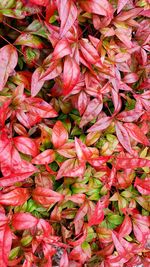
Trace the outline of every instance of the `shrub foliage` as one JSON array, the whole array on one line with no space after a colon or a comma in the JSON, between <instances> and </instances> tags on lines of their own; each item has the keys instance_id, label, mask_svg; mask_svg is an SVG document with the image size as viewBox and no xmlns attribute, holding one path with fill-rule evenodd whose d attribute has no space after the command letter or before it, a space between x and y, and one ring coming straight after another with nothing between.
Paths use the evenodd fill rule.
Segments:
<instances>
[{"instance_id":1,"label":"shrub foliage","mask_svg":"<svg viewBox=\"0 0 150 267\"><path fill-rule=\"evenodd\" d=\"M0 266L47 267L53 266L68 267L121 267L150 266L150 195L150 92L150 0L8 0L0 0L0 148Z\"/></svg>"}]
</instances>

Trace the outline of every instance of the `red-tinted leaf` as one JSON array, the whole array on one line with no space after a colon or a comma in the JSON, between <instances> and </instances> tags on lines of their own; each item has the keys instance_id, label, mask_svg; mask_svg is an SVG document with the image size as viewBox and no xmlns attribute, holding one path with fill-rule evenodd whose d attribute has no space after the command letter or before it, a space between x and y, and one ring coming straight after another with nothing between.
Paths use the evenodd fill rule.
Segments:
<instances>
[{"instance_id":1,"label":"red-tinted leaf","mask_svg":"<svg viewBox=\"0 0 150 267\"><path fill-rule=\"evenodd\" d=\"M58 2L57 0L58 10L61 22L60 31L60 33L61 37L65 35L70 29L73 25L77 17L77 9L73 1L71 0L59 0Z\"/></svg>"},{"instance_id":2,"label":"red-tinted leaf","mask_svg":"<svg viewBox=\"0 0 150 267\"><path fill-rule=\"evenodd\" d=\"M80 49L85 59L88 63L93 64L100 63L101 66L101 64L100 57L95 47L89 42L88 41L87 39L82 39L80 42Z\"/></svg>"},{"instance_id":3,"label":"red-tinted leaf","mask_svg":"<svg viewBox=\"0 0 150 267\"><path fill-rule=\"evenodd\" d=\"M150 160L146 159L138 158L127 158L117 157L116 163L116 167L119 169L125 169L129 168L127 169L139 168L146 167L150 167Z\"/></svg>"},{"instance_id":4,"label":"red-tinted leaf","mask_svg":"<svg viewBox=\"0 0 150 267\"><path fill-rule=\"evenodd\" d=\"M82 244L85 240L87 236L87 229L84 229L83 235L77 240L76 241L72 241L68 240L68 244L72 246L77 246Z\"/></svg>"},{"instance_id":5,"label":"red-tinted leaf","mask_svg":"<svg viewBox=\"0 0 150 267\"><path fill-rule=\"evenodd\" d=\"M22 33L16 40L14 44L17 45L23 45L33 48L39 49L43 48L43 44L39 37L35 35L33 35L29 33Z\"/></svg>"},{"instance_id":6,"label":"red-tinted leaf","mask_svg":"<svg viewBox=\"0 0 150 267\"><path fill-rule=\"evenodd\" d=\"M98 169L100 169L102 164L106 163L111 157L112 156L101 156L97 158L92 158L87 161L95 168Z\"/></svg>"},{"instance_id":7,"label":"red-tinted leaf","mask_svg":"<svg viewBox=\"0 0 150 267\"><path fill-rule=\"evenodd\" d=\"M124 127L120 122L116 122L116 126L115 124L116 130L116 134L118 138L119 141L124 148L131 154L135 153L134 152L131 146L130 139L127 131Z\"/></svg>"},{"instance_id":8,"label":"red-tinted leaf","mask_svg":"<svg viewBox=\"0 0 150 267\"><path fill-rule=\"evenodd\" d=\"M40 154L38 155L33 159L32 158L32 163L35 164L48 164L54 161L55 159L55 153L52 149L48 149L46 150Z\"/></svg>"},{"instance_id":9,"label":"red-tinted leaf","mask_svg":"<svg viewBox=\"0 0 150 267\"><path fill-rule=\"evenodd\" d=\"M13 140L16 147L19 151L25 154L30 155L34 157L38 154L38 151L36 143L34 142L35 141L27 137L17 136L19 137L15 137Z\"/></svg>"},{"instance_id":10,"label":"red-tinted leaf","mask_svg":"<svg viewBox=\"0 0 150 267\"><path fill-rule=\"evenodd\" d=\"M0 50L0 60L1 64L0 71L0 91L2 91L6 83L9 76L13 74L14 68L16 67L18 59L17 51L16 50L13 46L9 45L5 45L7 46L3 46Z\"/></svg>"},{"instance_id":11,"label":"red-tinted leaf","mask_svg":"<svg viewBox=\"0 0 150 267\"><path fill-rule=\"evenodd\" d=\"M95 124L88 129L88 132L92 132L105 130L110 125L112 121L112 118L110 117L104 117L98 120L97 121Z\"/></svg>"},{"instance_id":12,"label":"red-tinted leaf","mask_svg":"<svg viewBox=\"0 0 150 267\"><path fill-rule=\"evenodd\" d=\"M57 175L56 179L59 179L63 177L82 177L84 173L85 168L85 164L83 163L79 163L77 160L73 159L69 159L64 162L63 163L60 168Z\"/></svg>"},{"instance_id":13,"label":"red-tinted leaf","mask_svg":"<svg viewBox=\"0 0 150 267\"><path fill-rule=\"evenodd\" d=\"M86 108L88 103L88 99L87 94L83 91L81 91L78 98L78 109L80 113L81 116L84 112Z\"/></svg>"},{"instance_id":14,"label":"red-tinted leaf","mask_svg":"<svg viewBox=\"0 0 150 267\"><path fill-rule=\"evenodd\" d=\"M43 6L47 6L49 4L49 0L29 0L29 2L37 5Z\"/></svg>"},{"instance_id":15,"label":"red-tinted leaf","mask_svg":"<svg viewBox=\"0 0 150 267\"><path fill-rule=\"evenodd\" d=\"M91 100L86 109L83 115L80 123L80 127L82 127L88 123L89 122L96 118L98 116L102 109L103 105L100 100L99 100L95 98L96 99Z\"/></svg>"},{"instance_id":16,"label":"red-tinted leaf","mask_svg":"<svg viewBox=\"0 0 150 267\"><path fill-rule=\"evenodd\" d=\"M67 158L75 158L75 156L76 156L74 143L70 142L71 143L67 143L62 146L58 149L57 150L58 153L63 156Z\"/></svg>"},{"instance_id":17,"label":"red-tinted leaf","mask_svg":"<svg viewBox=\"0 0 150 267\"><path fill-rule=\"evenodd\" d=\"M82 142L79 138L78 140L75 136L75 147L78 158L80 162L84 162L89 160L92 156L93 153L92 153L88 147L85 147L87 146L83 143Z\"/></svg>"},{"instance_id":18,"label":"red-tinted leaf","mask_svg":"<svg viewBox=\"0 0 150 267\"><path fill-rule=\"evenodd\" d=\"M52 142L55 148L59 148L65 144L67 142L68 138L68 133L66 129L61 121L57 121L54 126L53 128L52 135Z\"/></svg>"},{"instance_id":19,"label":"red-tinted leaf","mask_svg":"<svg viewBox=\"0 0 150 267\"><path fill-rule=\"evenodd\" d=\"M124 256L126 254L126 250L125 250L117 236L118 235L114 232L112 232L112 239L117 251L119 254L120 255Z\"/></svg>"},{"instance_id":20,"label":"red-tinted leaf","mask_svg":"<svg viewBox=\"0 0 150 267\"><path fill-rule=\"evenodd\" d=\"M24 188L17 188L7 193L3 194L0 195L0 204L4 205L8 205L9 207L9 205L16 206L23 205L27 200L30 196L28 189Z\"/></svg>"},{"instance_id":21,"label":"red-tinted leaf","mask_svg":"<svg viewBox=\"0 0 150 267\"><path fill-rule=\"evenodd\" d=\"M31 95L33 96L37 95L40 90L44 84L44 80L40 79L44 71L43 71L42 67L38 67L40 68L37 68L34 72L32 76L31 83Z\"/></svg>"},{"instance_id":22,"label":"red-tinted leaf","mask_svg":"<svg viewBox=\"0 0 150 267\"><path fill-rule=\"evenodd\" d=\"M130 217L127 215L126 215L124 220L120 227L119 232L119 236L121 237L125 237L131 233L132 229L132 225Z\"/></svg>"},{"instance_id":23,"label":"red-tinted leaf","mask_svg":"<svg viewBox=\"0 0 150 267\"><path fill-rule=\"evenodd\" d=\"M131 73L126 75L125 76L123 79L124 83L133 83L137 82L139 78L137 74L135 73Z\"/></svg>"},{"instance_id":24,"label":"red-tinted leaf","mask_svg":"<svg viewBox=\"0 0 150 267\"><path fill-rule=\"evenodd\" d=\"M12 234L8 225L7 224L3 225L0 229L0 266L3 267L7 267L8 265L8 259L9 253L11 249L12 241Z\"/></svg>"},{"instance_id":25,"label":"red-tinted leaf","mask_svg":"<svg viewBox=\"0 0 150 267\"><path fill-rule=\"evenodd\" d=\"M65 197L61 194L50 189L41 187L38 187L34 189L32 195L34 200L40 204L44 206L49 207L50 205L63 200L64 198Z\"/></svg>"},{"instance_id":26,"label":"red-tinted leaf","mask_svg":"<svg viewBox=\"0 0 150 267\"><path fill-rule=\"evenodd\" d=\"M150 193L150 179L148 178L144 180L140 179L137 177L136 177L135 181L134 186L137 187L138 191L142 194L145 195L149 195Z\"/></svg>"},{"instance_id":27,"label":"red-tinted leaf","mask_svg":"<svg viewBox=\"0 0 150 267\"><path fill-rule=\"evenodd\" d=\"M45 101L39 98L34 98L36 97L32 98L33 97L26 99L25 104L26 102L26 108L27 108L29 112L33 113L33 114L38 116L42 118L52 118L57 116L57 112L54 110L52 106Z\"/></svg>"},{"instance_id":28,"label":"red-tinted leaf","mask_svg":"<svg viewBox=\"0 0 150 267\"><path fill-rule=\"evenodd\" d=\"M70 93L77 83L79 79L80 71L79 65L77 63L74 59L69 56L66 56L64 63L63 80L63 94L66 95Z\"/></svg>"},{"instance_id":29,"label":"red-tinted leaf","mask_svg":"<svg viewBox=\"0 0 150 267\"><path fill-rule=\"evenodd\" d=\"M70 55L72 51L71 52L71 48L69 42L68 43L67 39L63 38L65 39L61 39L56 45L54 49L53 55L53 59L57 60L58 59L63 58L65 56Z\"/></svg>"},{"instance_id":30,"label":"red-tinted leaf","mask_svg":"<svg viewBox=\"0 0 150 267\"><path fill-rule=\"evenodd\" d=\"M82 6L82 9L90 13L94 13L99 15L106 16L112 15L113 10L111 4L106 0L81 0L79 1L81 8Z\"/></svg>"},{"instance_id":31,"label":"red-tinted leaf","mask_svg":"<svg viewBox=\"0 0 150 267\"><path fill-rule=\"evenodd\" d=\"M68 201L69 200L75 203L79 204L83 204L84 201L86 197L85 194L77 194L70 196L66 196L65 200Z\"/></svg>"},{"instance_id":32,"label":"red-tinted leaf","mask_svg":"<svg viewBox=\"0 0 150 267\"><path fill-rule=\"evenodd\" d=\"M16 213L13 215L12 222L13 227L17 230L23 230L31 228L37 225L38 221L38 219L30 214L31 213L27 213L19 212L21 213Z\"/></svg>"},{"instance_id":33,"label":"red-tinted leaf","mask_svg":"<svg viewBox=\"0 0 150 267\"><path fill-rule=\"evenodd\" d=\"M129 0L118 0L118 2L117 13L118 13L122 10Z\"/></svg>"},{"instance_id":34,"label":"red-tinted leaf","mask_svg":"<svg viewBox=\"0 0 150 267\"><path fill-rule=\"evenodd\" d=\"M143 133L139 127L135 124L131 123L125 123L124 126L127 130L130 136L138 142L141 143L146 146L149 146L150 144L149 140L147 138Z\"/></svg>"},{"instance_id":35,"label":"red-tinted leaf","mask_svg":"<svg viewBox=\"0 0 150 267\"><path fill-rule=\"evenodd\" d=\"M121 112L118 116L117 114L117 119L121 120L123 122L131 122L136 121L140 118L143 113L143 111L138 111L134 109L133 110L125 111Z\"/></svg>"},{"instance_id":36,"label":"red-tinted leaf","mask_svg":"<svg viewBox=\"0 0 150 267\"><path fill-rule=\"evenodd\" d=\"M133 231L136 238L139 242L143 242L144 243L150 232L149 228L150 226L150 221L148 217L147 216L143 216L139 214L135 214L137 215L134 215L133 220Z\"/></svg>"},{"instance_id":37,"label":"red-tinted leaf","mask_svg":"<svg viewBox=\"0 0 150 267\"><path fill-rule=\"evenodd\" d=\"M103 220L104 218L104 213L103 208L104 208L101 202L101 200L99 200L96 205L94 212L88 223L89 226L100 224Z\"/></svg>"},{"instance_id":38,"label":"red-tinted leaf","mask_svg":"<svg viewBox=\"0 0 150 267\"><path fill-rule=\"evenodd\" d=\"M58 267L69 267L69 262L68 255L66 251L64 251L62 256L61 257L60 262L60 266Z\"/></svg>"}]
</instances>

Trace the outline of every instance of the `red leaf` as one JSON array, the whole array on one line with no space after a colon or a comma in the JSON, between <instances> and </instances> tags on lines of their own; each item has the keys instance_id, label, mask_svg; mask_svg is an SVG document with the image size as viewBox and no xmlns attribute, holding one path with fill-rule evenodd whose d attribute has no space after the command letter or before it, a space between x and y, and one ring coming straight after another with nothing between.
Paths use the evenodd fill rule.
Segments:
<instances>
[{"instance_id":1,"label":"red leaf","mask_svg":"<svg viewBox=\"0 0 150 267\"><path fill-rule=\"evenodd\" d=\"M142 194L145 195L149 195L150 193L150 179L148 178L144 179L146 180L139 179L137 176L135 180L134 186L137 187L138 191Z\"/></svg>"},{"instance_id":2,"label":"red leaf","mask_svg":"<svg viewBox=\"0 0 150 267\"><path fill-rule=\"evenodd\" d=\"M118 2L117 13L118 13L122 10L129 0L118 0Z\"/></svg>"},{"instance_id":3,"label":"red leaf","mask_svg":"<svg viewBox=\"0 0 150 267\"><path fill-rule=\"evenodd\" d=\"M95 47L86 39L82 39L80 42L80 49L85 59L88 63L93 64L100 63L101 66L101 64L100 57Z\"/></svg>"},{"instance_id":4,"label":"red leaf","mask_svg":"<svg viewBox=\"0 0 150 267\"><path fill-rule=\"evenodd\" d=\"M7 224L3 225L0 229L0 266L3 267L7 267L8 265L8 259L9 253L11 249L12 241L12 234L8 225Z\"/></svg>"},{"instance_id":5,"label":"red leaf","mask_svg":"<svg viewBox=\"0 0 150 267\"><path fill-rule=\"evenodd\" d=\"M29 177L38 170L36 169L37 170L30 172L32 171L27 171L23 173L15 173L15 174L13 173L8 176L7 176L0 178L0 185L1 187L10 186L14 184L22 181L28 178Z\"/></svg>"},{"instance_id":6,"label":"red leaf","mask_svg":"<svg viewBox=\"0 0 150 267\"><path fill-rule=\"evenodd\" d=\"M61 121L57 121L54 126L53 128L52 135L52 142L54 146L56 149L61 147L62 146L67 142L68 138L68 133L66 129Z\"/></svg>"},{"instance_id":7,"label":"red leaf","mask_svg":"<svg viewBox=\"0 0 150 267\"><path fill-rule=\"evenodd\" d=\"M0 71L0 91L2 91L6 83L9 76L13 74L14 68L16 67L18 60L18 55L16 49L11 45L4 45L0 50L0 60L1 64Z\"/></svg>"},{"instance_id":8,"label":"red leaf","mask_svg":"<svg viewBox=\"0 0 150 267\"><path fill-rule=\"evenodd\" d=\"M69 245L77 247L75 246L77 246L82 244L85 240L87 236L87 229L84 229L83 235L77 240L75 241L71 241L69 240L67 241Z\"/></svg>"},{"instance_id":9,"label":"red leaf","mask_svg":"<svg viewBox=\"0 0 150 267\"><path fill-rule=\"evenodd\" d=\"M139 214L135 214L133 217L133 231L135 236L138 241L144 243L146 242L146 238L147 238L150 232L149 228L150 226L150 221L148 217L147 216L143 216Z\"/></svg>"},{"instance_id":10,"label":"red leaf","mask_svg":"<svg viewBox=\"0 0 150 267\"><path fill-rule=\"evenodd\" d=\"M79 138L78 140L75 136L75 147L78 158L80 162L84 162L89 160L92 156L93 153L92 153L88 147L85 147L87 146L83 143L82 142Z\"/></svg>"},{"instance_id":11,"label":"red leaf","mask_svg":"<svg viewBox=\"0 0 150 267\"><path fill-rule=\"evenodd\" d=\"M71 48L69 42L68 43L67 39L63 38L65 39L61 39L56 45L53 52L53 61L54 59L56 60L64 57L65 56L70 55L72 51L71 52Z\"/></svg>"},{"instance_id":12,"label":"red leaf","mask_svg":"<svg viewBox=\"0 0 150 267\"><path fill-rule=\"evenodd\" d=\"M62 257L61 255L60 263L59 267L69 267L69 262L68 255L66 251L64 251Z\"/></svg>"},{"instance_id":13,"label":"red leaf","mask_svg":"<svg viewBox=\"0 0 150 267\"><path fill-rule=\"evenodd\" d=\"M122 255L123 258L126 253L126 250L125 249L122 245L119 239L118 238L116 233L114 232L112 232L112 236L113 242L119 255Z\"/></svg>"},{"instance_id":14,"label":"red leaf","mask_svg":"<svg viewBox=\"0 0 150 267\"><path fill-rule=\"evenodd\" d=\"M134 154L134 152L131 146L130 139L127 131L124 127L120 122L116 122L115 126L116 128L116 134L118 138L118 139L121 144L130 154Z\"/></svg>"},{"instance_id":15,"label":"red leaf","mask_svg":"<svg viewBox=\"0 0 150 267\"><path fill-rule=\"evenodd\" d=\"M13 215L12 222L13 227L17 230L23 230L31 228L36 226L38 222L38 219L37 218L33 216L29 213L25 212L27 213L19 212L21 213L16 213Z\"/></svg>"},{"instance_id":16,"label":"red leaf","mask_svg":"<svg viewBox=\"0 0 150 267\"><path fill-rule=\"evenodd\" d=\"M94 167L94 168L99 169L101 168L101 164L102 165L108 161L111 157L112 156L101 156L97 158L92 158L87 161Z\"/></svg>"},{"instance_id":17,"label":"red leaf","mask_svg":"<svg viewBox=\"0 0 150 267\"><path fill-rule=\"evenodd\" d=\"M43 44L43 43L39 37L30 33L21 33L17 39L16 39L14 44L17 45L21 45L37 49L42 49L44 45Z\"/></svg>"},{"instance_id":18,"label":"red leaf","mask_svg":"<svg viewBox=\"0 0 150 267\"><path fill-rule=\"evenodd\" d=\"M81 116L83 114L87 106L89 101L88 100L87 94L83 91L81 91L78 98L78 109L80 113Z\"/></svg>"},{"instance_id":19,"label":"red leaf","mask_svg":"<svg viewBox=\"0 0 150 267\"><path fill-rule=\"evenodd\" d=\"M27 201L30 196L28 189L24 188L17 188L7 193L3 194L0 195L0 204L4 205L8 205L9 207L9 205L16 206L22 205Z\"/></svg>"},{"instance_id":20,"label":"red leaf","mask_svg":"<svg viewBox=\"0 0 150 267\"><path fill-rule=\"evenodd\" d=\"M40 98L37 98L33 97L35 98L29 97L31 98L27 98L25 101L26 106L27 110L33 114L42 118L53 118L57 116L58 115L57 113L50 104L45 101L44 100Z\"/></svg>"},{"instance_id":21,"label":"red leaf","mask_svg":"<svg viewBox=\"0 0 150 267\"><path fill-rule=\"evenodd\" d=\"M66 95L70 93L77 83L79 79L80 74L80 70L79 66L75 60L69 56L66 56L64 63L63 81L63 94Z\"/></svg>"},{"instance_id":22,"label":"red leaf","mask_svg":"<svg viewBox=\"0 0 150 267\"><path fill-rule=\"evenodd\" d=\"M66 196L65 200L68 201L69 200L75 203L79 204L83 204L84 201L86 197L85 194L79 194L81 193L70 196Z\"/></svg>"},{"instance_id":23,"label":"red leaf","mask_svg":"<svg viewBox=\"0 0 150 267\"><path fill-rule=\"evenodd\" d=\"M92 132L105 130L110 125L112 121L112 118L110 117L103 117L98 120L97 121L95 124L88 129L88 132Z\"/></svg>"},{"instance_id":24,"label":"red leaf","mask_svg":"<svg viewBox=\"0 0 150 267\"><path fill-rule=\"evenodd\" d=\"M34 72L32 76L31 83L31 94L33 97L38 94L38 93L44 84L44 80L41 79L41 77L44 71L42 67L38 67Z\"/></svg>"},{"instance_id":25,"label":"red leaf","mask_svg":"<svg viewBox=\"0 0 150 267\"><path fill-rule=\"evenodd\" d=\"M58 10L61 22L60 31L60 36L63 37L70 29L73 25L75 21L77 18L77 9L73 1L71 0L59 0L58 2L57 0L58 6Z\"/></svg>"},{"instance_id":26,"label":"red leaf","mask_svg":"<svg viewBox=\"0 0 150 267\"><path fill-rule=\"evenodd\" d=\"M16 147L19 151L25 154L30 155L34 157L38 154L38 151L36 143L31 138L19 136L17 138L16 136L13 140Z\"/></svg>"},{"instance_id":27,"label":"red leaf","mask_svg":"<svg viewBox=\"0 0 150 267\"><path fill-rule=\"evenodd\" d=\"M126 215L124 220L120 227L119 232L119 236L122 237L126 237L128 234L129 236L132 230L132 225L130 217L127 215Z\"/></svg>"},{"instance_id":28,"label":"red leaf","mask_svg":"<svg viewBox=\"0 0 150 267\"><path fill-rule=\"evenodd\" d=\"M138 158L127 158L117 157L116 163L116 167L119 169L128 169L126 168L130 169L139 168L146 167L150 167L150 160L146 159Z\"/></svg>"},{"instance_id":29,"label":"red leaf","mask_svg":"<svg viewBox=\"0 0 150 267\"><path fill-rule=\"evenodd\" d=\"M137 82L139 78L137 74L135 73L131 73L126 75L125 76L123 79L124 83L133 83Z\"/></svg>"},{"instance_id":30,"label":"red leaf","mask_svg":"<svg viewBox=\"0 0 150 267\"><path fill-rule=\"evenodd\" d=\"M56 203L63 200L64 198L65 197L61 194L50 189L41 187L38 187L34 189L32 195L34 200L40 204L46 207L48 207L52 204Z\"/></svg>"},{"instance_id":31,"label":"red leaf","mask_svg":"<svg viewBox=\"0 0 150 267\"><path fill-rule=\"evenodd\" d=\"M88 123L89 122L96 118L98 116L102 109L103 105L101 101L95 98L94 99L90 101L84 113L80 122L80 127L82 127Z\"/></svg>"},{"instance_id":32,"label":"red leaf","mask_svg":"<svg viewBox=\"0 0 150 267\"><path fill-rule=\"evenodd\" d=\"M124 111L117 115L117 119L122 121L123 122L131 122L136 121L140 118L143 113L143 111L138 111L134 109L133 110L125 111Z\"/></svg>"},{"instance_id":33,"label":"red leaf","mask_svg":"<svg viewBox=\"0 0 150 267\"><path fill-rule=\"evenodd\" d=\"M106 0L79 0L79 3L82 9L90 13L92 13L104 16L108 16L113 14L113 9L110 3Z\"/></svg>"},{"instance_id":34,"label":"red leaf","mask_svg":"<svg viewBox=\"0 0 150 267\"><path fill-rule=\"evenodd\" d=\"M58 149L57 150L58 153L63 156L67 158L75 158L76 154L75 151L75 147L73 142L69 143L67 143L62 146Z\"/></svg>"},{"instance_id":35,"label":"red leaf","mask_svg":"<svg viewBox=\"0 0 150 267\"><path fill-rule=\"evenodd\" d=\"M59 170L56 178L57 180L63 177L82 177L84 173L85 168L85 164L83 163L79 163L77 160L73 159L69 159L64 162L63 163L60 168Z\"/></svg>"},{"instance_id":36,"label":"red leaf","mask_svg":"<svg viewBox=\"0 0 150 267\"><path fill-rule=\"evenodd\" d=\"M44 6L46 7L49 3L49 0L29 0L29 2L37 5Z\"/></svg>"},{"instance_id":37,"label":"red leaf","mask_svg":"<svg viewBox=\"0 0 150 267\"><path fill-rule=\"evenodd\" d=\"M96 205L95 210L93 214L88 223L89 226L100 224L103 220L104 218L104 213L103 208L104 208L102 204L101 200L99 200Z\"/></svg>"},{"instance_id":38,"label":"red leaf","mask_svg":"<svg viewBox=\"0 0 150 267\"><path fill-rule=\"evenodd\" d=\"M146 146L149 146L150 144L149 140L147 138L143 133L139 127L135 124L131 123L125 123L124 126L127 130L130 136L138 142L141 143Z\"/></svg>"},{"instance_id":39,"label":"red leaf","mask_svg":"<svg viewBox=\"0 0 150 267\"><path fill-rule=\"evenodd\" d=\"M48 149L38 155L33 159L32 158L32 163L35 164L48 164L54 161L55 159L55 153L52 149Z\"/></svg>"}]
</instances>

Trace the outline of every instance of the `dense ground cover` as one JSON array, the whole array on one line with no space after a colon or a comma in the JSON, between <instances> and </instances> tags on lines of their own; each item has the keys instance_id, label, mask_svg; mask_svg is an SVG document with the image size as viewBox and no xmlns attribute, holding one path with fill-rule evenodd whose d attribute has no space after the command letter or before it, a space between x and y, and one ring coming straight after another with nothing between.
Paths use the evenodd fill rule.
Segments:
<instances>
[{"instance_id":1,"label":"dense ground cover","mask_svg":"<svg viewBox=\"0 0 150 267\"><path fill-rule=\"evenodd\" d=\"M53 266L68 267L121 267L150 266L150 155L150 19L150 0L35 0L0 0L0 189L0 266L47 267Z\"/></svg>"}]
</instances>

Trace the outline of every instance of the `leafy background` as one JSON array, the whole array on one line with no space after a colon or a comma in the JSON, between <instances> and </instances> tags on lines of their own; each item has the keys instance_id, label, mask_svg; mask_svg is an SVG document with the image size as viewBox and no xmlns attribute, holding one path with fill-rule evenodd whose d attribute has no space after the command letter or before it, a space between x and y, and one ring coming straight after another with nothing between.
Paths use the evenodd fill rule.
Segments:
<instances>
[{"instance_id":1,"label":"leafy background","mask_svg":"<svg viewBox=\"0 0 150 267\"><path fill-rule=\"evenodd\" d=\"M144 0L34 0L0 0L0 159L0 266L47 267L53 266L68 267L121 267L150 266L150 195L150 86L150 0Z\"/></svg>"}]
</instances>

